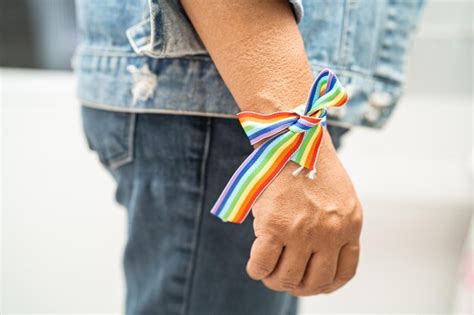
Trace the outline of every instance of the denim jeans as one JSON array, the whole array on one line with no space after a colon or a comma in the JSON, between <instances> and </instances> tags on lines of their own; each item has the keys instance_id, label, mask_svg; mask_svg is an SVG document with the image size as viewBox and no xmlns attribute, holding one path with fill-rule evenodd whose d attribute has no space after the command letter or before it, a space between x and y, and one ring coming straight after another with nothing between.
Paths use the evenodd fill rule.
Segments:
<instances>
[{"instance_id":1,"label":"denim jeans","mask_svg":"<svg viewBox=\"0 0 474 315\"><path fill-rule=\"evenodd\" d=\"M105 111L83 107L82 112L85 132L90 148L97 152L101 162L110 171L117 183L116 200L128 210L128 238L124 255L124 269L127 289L126 302L126 314L135 314L270 315L296 315L297 299L285 293L271 291L258 281L251 280L246 274L245 268L254 238L251 215L242 225L224 223L209 213L211 208L230 177L252 149L238 121L233 119L176 115L130 113ZM338 147L340 138L347 129L328 127L334 142Z\"/></svg>"}]
</instances>

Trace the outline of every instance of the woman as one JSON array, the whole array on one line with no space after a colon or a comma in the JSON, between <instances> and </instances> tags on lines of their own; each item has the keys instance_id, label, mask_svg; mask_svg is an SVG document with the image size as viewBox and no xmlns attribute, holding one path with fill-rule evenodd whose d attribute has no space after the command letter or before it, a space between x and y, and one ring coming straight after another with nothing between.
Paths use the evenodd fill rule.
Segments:
<instances>
[{"instance_id":1,"label":"woman","mask_svg":"<svg viewBox=\"0 0 474 315\"><path fill-rule=\"evenodd\" d=\"M403 81L403 64L407 43L421 6L420 1L307 1L303 4L298 0L238 1L117 0L97 1L76 0L81 41L75 59L85 131L90 145L117 182L117 200L128 209L129 232L124 258L127 292L126 310L128 314L296 314L296 296L330 293L341 287L355 275L358 260L362 210L350 180L335 152L342 136L352 126L382 127L400 97ZM334 71L350 94L348 106L329 111L327 132L323 132L317 163L318 173L315 179L292 175L298 173L298 164L289 161L253 205L253 215L240 225L224 224L209 213L233 173L253 150L234 115L241 110L265 114L289 110L306 102L315 75L327 66Z\"/></svg>"}]
</instances>

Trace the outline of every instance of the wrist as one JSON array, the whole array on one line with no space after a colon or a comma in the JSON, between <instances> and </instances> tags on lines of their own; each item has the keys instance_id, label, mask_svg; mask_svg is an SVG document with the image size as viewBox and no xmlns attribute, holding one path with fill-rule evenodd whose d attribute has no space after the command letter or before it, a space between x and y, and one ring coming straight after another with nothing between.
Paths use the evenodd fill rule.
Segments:
<instances>
[{"instance_id":1,"label":"wrist","mask_svg":"<svg viewBox=\"0 0 474 315\"><path fill-rule=\"evenodd\" d=\"M324 126L323 137L320 149L320 154L325 154L326 156L329 152L330 153L334 154L336 151L332 141L331 136L327 128L325 127Z\"/></svg>"}]
</instances>

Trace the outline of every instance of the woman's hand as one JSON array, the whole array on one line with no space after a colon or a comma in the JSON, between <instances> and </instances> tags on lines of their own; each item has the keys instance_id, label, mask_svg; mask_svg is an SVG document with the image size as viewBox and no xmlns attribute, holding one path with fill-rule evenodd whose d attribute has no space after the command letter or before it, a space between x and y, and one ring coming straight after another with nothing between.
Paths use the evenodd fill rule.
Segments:
<instances>
[{"instance_id":1,"label":"woman's hand","mask_svg":"<svg viewBox=\"0 0 474 315\"><path fill-rule=\"evenodd\" d=\"M304 171L295 177L291 173L300 166L290 161L256 202L253 208L255 237L257 237L252 247L251 254L247 267L247 271L251 278L262 281L268 288L279 291L288 291L295 295L315 295L323 292L328 293L342 286L354 276L357 267L359 254L359 239L362 222L362 212L361 207L349 177L338 159L328 134L326 133L317 164L318 172L314 181L304 176Z\"/></svg>"}]
</instances>

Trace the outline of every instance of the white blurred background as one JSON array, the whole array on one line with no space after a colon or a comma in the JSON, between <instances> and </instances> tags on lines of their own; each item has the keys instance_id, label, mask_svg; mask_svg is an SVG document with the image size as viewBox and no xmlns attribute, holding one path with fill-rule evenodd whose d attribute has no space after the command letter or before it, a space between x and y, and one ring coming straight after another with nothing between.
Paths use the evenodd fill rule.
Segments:
<instances>
[{"instance_id":1,"label":"white blurred background","mask_svg":"<svg viewBox=\"0 0 474 315\"><path fill-rule=\"evenodd\" d=\"M346 139L340 155L353 178L365 208L365 216L360 267L357 277L346 287L334 294L302 299L301 314L338 313L447 313L463 310L472 312L472 296L466 295L462 261L464 242L474 236L467 232L472 219L473 199L472 125L473 117L473 5L471 1L432 1L427 3L420 28L414 38L408 64L408 78L406 93L388 126L384 130L354 129ZM124 283L121 268L121 255L126 235L125 210L115 204L113 180L100 166L95 155L88 151L81 129L79 105L75 98L73 74L67 71L33 70L0 67L1 139L1 313L60 313L121 313L123 309ZM55 60L37 59L36 64L48 64L54 68L63 68ZM3 59L2 66L10 65Z\"/></svg>"}]
</instances>

